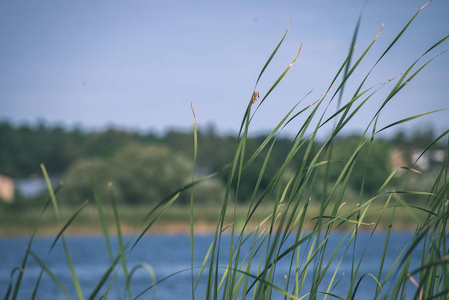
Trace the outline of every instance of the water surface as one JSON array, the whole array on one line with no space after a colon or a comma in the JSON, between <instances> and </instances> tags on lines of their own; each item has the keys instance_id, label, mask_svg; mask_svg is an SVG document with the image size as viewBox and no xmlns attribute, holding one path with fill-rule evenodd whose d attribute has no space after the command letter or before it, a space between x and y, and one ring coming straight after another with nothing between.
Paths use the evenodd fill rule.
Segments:
<instances>
[{"instance_id":1,"label":"water surface","mask_svg":"<svg viewBox=\"0 0 449 300\"><path fill-rule=\"evenodd\" d=\"M156 235L144 237L127 256L128 269L143 262L155 271L156 280L167 279L145 293L140 299L150 299L154 293L156 299L191 299L190 237L186 235ZM70 237L66 239L84 295L89 295L110 265L110 259L103 237ZM40 237L34 240L32 248L60 280L76 299L75 291L61 241L57 243L49 256L48 252L54 238ZM16 266L20 266L29 240L25 238L2 238L0 242L0 296L3 298L10 281L11 270ZM386 235L379 233L372 236L363 233L358 235L354 255L357 263L362 254L364 258L359 271L360 276L369 273L377 276ZM352 270L353 246L351 246L344 256L342 250L330 265L328 275L323 282L328 282L338 266L335 282L342 278L332 293L345 297L348 286L347 279ZM30 256L24 275L18 299L30 299L42 268ZM384 266L384 276L399 254L413 237L410 233L394 233L388 245L388 253ZM208 248L213 240L213 236L195 236L194 245L194 275L196 279ZM48 275L44 274L40 283L36 299L67 299ZM134 297L154 284L150 275L143 267L134 273L132 280L132 292ZM107 298L113 300L126 299L122 270L119 270ZM277 263L275 285L284 286L284 276L289 273L291 255L288 255ZM366 275L357 294L359 299L371 299L375 284L372 278ZM327 246L327 259L343 237L344 233L334 233ZM226 265L230 236L224 236L222 243L222 266ZM195 294L198 299L205 299L205 280L201 280ZM117 239L112 239L114 255L118 254ZM111 281L111 276L104 287L95 299L99 299ZM243 247L242 257L249 252L248 248ZM415 253L415 264L419 261L419 253ZM272 299L284 299L279 295L275 294ZM311 282L306 280L305 286L310 286ZM251 269L256 273L258 265ZM322 291L326 290L327 285L323 285ZM306 288L302 294L308 293ZM305 251L305 244L301 250ZM339 266L340 257L343 257ZM18 278L16 272L14 279ZM292 282L294 276L290 276Z\"/></svg>"}]
</instances>

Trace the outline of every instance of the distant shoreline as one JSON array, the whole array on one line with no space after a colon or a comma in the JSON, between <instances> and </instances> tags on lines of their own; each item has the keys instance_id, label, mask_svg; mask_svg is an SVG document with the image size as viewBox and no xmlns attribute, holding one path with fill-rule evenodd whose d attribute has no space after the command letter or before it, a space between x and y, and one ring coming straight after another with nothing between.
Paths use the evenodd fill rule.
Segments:
<instances>
[{"instance_id":1,"label":"distant shoreline","mask_svg":"<svg viewBox=\"0 0 449 300\"><path fill-rule=\"evenodd\" d=\"M166 235L170 236L183 235L190 235L190 223L174 222L173 223L155 224L146 232L146 235ZM84 226L75 226L68 228L64 235L69 237L86 236L102 236L103 234L100 227L95 228ZM8 229L0 228L0 238L22 238L31 237L31 236L35 228L10 228ZM194 225L194 236L214 235L216 228L216 224L210 223L202 222ZM55 237L60 231L47 226L44 226L38 229L35 236L40 237ZM138 230L129 226L122 224L121 231L122 235L127 236L136 235L140 235L144 228ZM408 232L413 233L415 229L410 226L397 226L391 230L394 232ZM370 226L364 226L359 229L360 232L370 232L373 228ZM117 234L116 229L111 226L108 230L110 236L116 236ZM388 228L385 226L378 226L375 232L385 232ZM336 228L333 232L344 232L350 229L348 228ZM312 227L306 227L305 231L311 231ZM225 235L230 233L227 229L224 233ZM262 230L266 230L265 226Z\"/></svg>"}]
</instances>

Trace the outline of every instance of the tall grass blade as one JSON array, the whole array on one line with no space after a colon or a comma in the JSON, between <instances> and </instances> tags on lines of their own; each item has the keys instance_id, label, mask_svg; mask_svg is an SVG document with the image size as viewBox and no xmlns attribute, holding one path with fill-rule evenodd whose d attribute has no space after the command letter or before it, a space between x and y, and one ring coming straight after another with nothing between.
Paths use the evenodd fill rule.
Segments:
<instances>
[{"instance_id":1,"label":"tall grass blade","mask_svg":"<svg viewBox=\"0 0 449 300\"><path fill-rule=\"evenodd\" d=\"M376 134L380 132L393 126L395 126L415 119L424 116L441 111L448 109L446 107L445 109L441 109L428 112L420 114L410 117L397 121L384 127L376 132Z\"/></svg>"},{"instance_id":2,"label":"tall grass blade","mask_svg":"<svg viewBox=\"0 0 449 300\"><path fill-rule=\"evenodd\" d=\"M111 243L110 241L109 234L106 221L104 215L102 202L99 194L98 191L96 183L91 171L89 167L89 176L91 180L94 199L96 205L99 218L100 225L102 230L103 237L105 241L109 257L111 261L113 260L113 256Z\"/></svg>"},{"instance_id":3,"label":"tall grass blade","mask_svg":"<svg viewBox=\"0 0 449 300\"><path fill-rule=\"evenodd\" d=\"M275 55L279 48L283 42L286 36L291 22L288 25L283 37L282 38L274 50L265 64L262 69L256 81L255 86L256 87L261 77L265 70L268 66Z\"/></svg>"},{"instance_id":4,"label":"tall grass blade","mask_svg":"<svg viewBox=\"0 0 449 300\"><path fill-rule=\"evenodd\" d=\"M53 249L59 239L64 233L66 230L72 223L79 214L86 206L89 203L86 201L80 206L65 224L60 231L59 231L51 245L50 248L49 253Z\"/></svg>"},{"instance_id":5,"label":"tall grass blade","mask_svg":"<svg viewBox=\"0 0 449 300\"><path fill-rule=\"evenodd\" d=\"M74 220L79 213L80 213L87 203L86 201L74 214L58 233L49 249L47 256L48 257L49 257L54 247L61 236L62 236L65 231ZM34 300L36 297L42 276L43 276L44 271L42 268L41 271L36 282L35 287L32 294L31 300Z\"/></svg>"},{"instance_id":6,"label":"tall grass blade","mask_svg":"<svg viewBox=\"0 0 449 300\"><path fill-rule=\"evenodd\" d=\"M131 248L131 250L137 245L140 240L150 228L163 213L169 208L178 197L180 194L179 192L171 198L162 208L149 223L141 233Z\"/></svg>"},{"instance_id":7,"label":"tall grass blade","mask_svg":"<svg viewBox=\"0 0 449 300\"><path fill-rule=\"evenodd\" d=\"M122 267L125 282L128 283L129 279L128 269L126 256L125 251L127 244L125 245L123 241L122 231L121 230L120 219L118 210L117 206L117 202L113 188L112 181L108 185L110 191L111 201L113 212L117 233L117 237L119 249L119 252L121 260L121 269ZM130 286L126 283L126 288L129 299L132 299L132 295ZM113 261L113 259L111 256L111 261ZM112 256L112 248L111 250L111 254Z\"/></svg>"},{"instance_id":8,"label":"tall grass blade","mask_svg":"<svg viewBox=\"0 0 449 300\"><path fill-rule=\"evenodd\" d=\"M302 44L301 44L297 54L290 64L289 65L283 72L275 82L270 88L263 98L261 100L258 106L262 105L262 104L265 100L271 93L281 81L285 76L296 61L300 54L302 48Z\"/></svg>"},{"instance_id":9,"label":"tall grass blade","mask_svg":"<svg viewBox=\"0 0 449 300\"><path fill-rule=\"evenodd\" d=\"M67 262L77 294L78 298L81 300L85 299L84 298L79 281L76 274L72 261L68 247L64 238L64 236L62 236L62 241ZM47 187L50 194L57 219L58 223L60 223L60 216L58 206L53 188L52 187L48 174L44 165L45 164L41 164L41 168L46 182L47 183Z\"/></svg>"},{"instance_id":10,"label":"tall grass blade","mask_svg":"<svg viewBox=\"0 0 449 300\"><path fill-rule=\"evenodd\" d=\"M108 268L102 276L97 284L94 288L90 295L89 294L88 300L92 300L96 299L97 295L100 291L101 287L102 288L117 264L121 258L121 254L118 254L110 264ZM115 276L114 276L106 292L101 298L105 297L109 291L111 287L112 283L115 279ZM116 274L119 271L117 270ZM129 243L125 244L128 245Z\"/></svg>"},{"instance_id":11,"label":"tall grass blade","mask_svg":"<svg viewBox=\"0 0 449 300\"><path fill-rule=\"evenodd\" d=\"M33 258L40 266L45 272L65 295L68 299L73 299L70 293L56 276L48 267L39 257L35 252L31 250L30 254Z\"/></svg>"},{"instance_id":12,"label":"tall grass blade","mask_svg":"<svg viewBox=\"0 0 449 300\"><path fill-rule=\"evenodd\" d=\"M131 279L134 272L140 269L143 269L147 271L150 276L151 280L153 284L152 284L153 286L156 282L156 277L155 273L153 269L150 265L143 263L142 263L134 266L131 270L127 279L126 284L128 286L130 286ZM156 287L153 291L152 298L155 298L156 292Z\"/></svg>"},{"instance_id":13,"label":"tall grass blade","mask_svg":"<svg viewBox=\"0 0 449 300\"><path fill-rule=\"evenodd\" d=\"M380 61L394 45L400 38L417 16L420 12L425 6L431 2L429 1L419 9L414 15L406 24L396 36L387 48L379 58L375 64L376 66Z\"/></svg>"},{"instance_id":14,"label":"tall grass blade","mask_svg":"<svg viewBox=\"0 0 449 300\"><path fill-rule=\"evenodd\" d=\"M345 83L347 79L350 75L349 69L350 67L353 54L353 52L354 48L355 50L358 33L360 26L362 18L362 11L359 15L354 31L349 50L347 62L345 62L345 65L343 75L343 82L341 86L341 89L337 89L336 93L340 90L339 96L337 104L337 109L339 109L340 108L344 92ZM364 6L367 5L365 1Z\"/></svg>"},{"instance_id":15,"label":"tall grass blade","mask_svg":"<svg viewBox=\"0 0 449 300\"><path fill-rule=\"evenodd\" d=\"M17 298L18 294L22 281L23 275L27 265L28 259L33 242L41 221L42 220L42 216L52 201L53 200L49 197L44 206L40 214L39 221L39 222L36 226L29 240L24 257L22 261L21 267L18 269L20 270L13 292L12 299L14 300ZM58 192L61 187L61 183L60 185L58 185L54 191L55 195ZM6 300L6 296L5 299Z\"/></svg>"},{"instance_id":16,"label":"tall grass blade","mask_svg":"<svg viewBox=\"0 0 449 300\"><path fill-rule=\"evenodd\" d=\"M192 296L192 300L196 299L195 298L195 289L193 269L194 265L193 259L194 257L194 200L194 186L191 190L190 201L190 244L191 262L190 260L191 266L191 280ZM196 182L195 181L196 164L197 156L197 144L198 140L196 116L193 108L193 104L191 104L191 109L193 114L194 122L193 136L194 138L194 149L193 164L192 179L192 183Z\"/></svg>"},{"instance_id":17,"label":"tall grass blade","mask_svg":"<svg viewBox=\"0 0 449 300\"><path fill-rule=\"evenodd\" d=\"M10 278L7 290L6 291L4 298L4 300L8 300L10 295L12 291L13 281L14 275L17 271L20 272L24 272L18 267L14 267L12 271L11 270Z\"/></svg>"},{"instance_id":18,"label":"tall grass blade","mask_svg":"<svg viewBox=\"0 0 449 300\"><path fill-rule=\"evenodd\" d=\"M43 173L45 181L47 185L47 189L48 189L53 206L57 219L58 223L60 220L60 218L58 206L56 200L55 194L50 181L48 174L44 165L45 164L41 164L41 169Z\"/></svg>"},{"instance_id":19,"label":"tall grass blade","mask_svg":"<svg viewBox=\"0 0 449 300\"><path fill-rule=\"evenodd\" d=\"M134 298L132 299L135 300L141 297L147 292L151 289L155 288L159 284L165 281L166 280L171 278L175 276L184 272L190 271L190 268L186 268L188 269L183 269L175 272L161 279L150 286L144 290Z\"/></svg>"}]
</instances>

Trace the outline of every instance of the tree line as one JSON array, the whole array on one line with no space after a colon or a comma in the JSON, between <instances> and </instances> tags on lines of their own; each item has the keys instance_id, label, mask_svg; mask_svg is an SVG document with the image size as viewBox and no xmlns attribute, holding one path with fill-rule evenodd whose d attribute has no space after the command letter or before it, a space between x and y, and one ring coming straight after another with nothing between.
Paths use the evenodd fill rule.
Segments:
<instances>
[{"instance_id":1,"label":"tree line","mask_svg":"<svg viewBox=\"0 0 449 300\"><path fill-rule=\"evenodd\" d=\"M130 204L137 204L156 201L171 193L176 188L187 184L192 180L194 148L193 143L193 132L173 130L160 134L152 132L135 132L112 128L101 131L86 131L79 128L69 129L59 126L51 126L41 123L35 126L23 125L15 126L7 122L0 122L0 174L16 178L22 178L41 173L40 164L44 164L50 175L60 177L65 181L60 195L69 203L82 203L88 198L92 199L92 177L102 193L106 193L107 186L112 184L115 195L118 200ZM414 151L425 148L433 139L434 134L430 129L410 135L400 132L387 139L376 139L371 148L360 153L362 163L356 165L350 185L357 191L363 183L366 193L374 192L390 174L395 165L393 151L401 153L402 164L411 165ZM232 161L238 142L237 135L219 135L212 126L198 132L198 150L195 176L198 177L219 171L215 178L206 182L195 189L195 198L200 202L214 202L223 195L226 187L227 172L221 170ZM259 177L267 149L246 169L238 193L238 200L243 202L250 198L253 192L255 182L260 181L260 190L267 187L272 177L283 162L292 144L292 138L282 136L277 138L275 145L272 149L262 177ZM336 138L333 148L333 161L343 163L360 139L356 134ZM250 136L246 145L248 153L253 153L265 139L264 135ZM337 179L342 163L336 163L331 169L330 179ZM300 152L293 159L292 164L300 164L305 152ZM187 203L190 196L186 193L181 195L179 203ZM313 153L322 145L317 141L312 148ZM444 145L437 144L436 148L444 148Z\"/></svg>"}]
</instances>

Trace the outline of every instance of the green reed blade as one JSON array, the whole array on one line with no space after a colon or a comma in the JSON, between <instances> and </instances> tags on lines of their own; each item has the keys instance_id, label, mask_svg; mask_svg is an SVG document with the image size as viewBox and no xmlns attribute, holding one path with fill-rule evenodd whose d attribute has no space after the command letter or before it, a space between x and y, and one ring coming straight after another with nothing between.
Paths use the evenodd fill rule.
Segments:
<instances>
[{"instance_id":1,"label":"green reed blade","mask_svg":"<svg viewBox=\"0 0 449 300\"><path fill-rule=\"evenodd\" d=\"M48 252L47 257L49 256L60 237L63 236L64 231L66 230L76 217L82 210L85 206L87 202L81 206L63 227L59 232L53 242ZM31 298L32 300L36 298L37 293L44 270L42 268L41 271L37 279L33 293ZM56 189L55 191L55 195L57 193ZM61 186L62 185L58 186L61 187Z\"/></svg>"},{"instance_id":2,"label":"green reed blade","mask_svg":"<svg viewBox=\"0 0 449 300\"><path fill-rule=\"evenodd\" d=\"M381 31L382 31L382 27L379 32L372 42L371 43L357 60L353 66L349 69L350 63L352 57L353 51L350 51L348 55L348 60L346 61L345 70L343 74L343 78L341 83L340 84L337 88L332 97L332 100L339 93L339 97L337 105L337 109L340 108L344 89L347 82L351 76L363 60L369 51L376 41L379 36ZM363 80L361 84L356 93L356 96L358 92L361 88L364 82Z\"/></svg>"},{"instance_id":3,"label":"green reed blade","mask_svg":"<svg viewBox=\"0 0 449 300\"><path fill-rule=\"evenodd\" d=\"M193 182L179 188L166 197L164 198L155 205L145 217L144 219L147 220L159 209L165 206L169 202L178 194L193 187L198 184L211 178L213 178L217 176L225 171L229 168L229 165L226 165L220 170L211 174L202 177L198 179Z\"/></svg>"},{"instance_id":4,"label":"green reed blade","mask_svg":"<svg viewBox=\"0 0 449 300\"><path fill-rule=\"evenodd\" d=\"M99 218L100 225L102 230L103 237L105 241L110 260L112 261L113 259L112 247L111 244L108 230L107 226L107 222L104 216L102 200L98 192L97 185L91 171L90 166L88 169L89 176L92 184L92 188L94 197L94 200L96 205Z\"/></svg>"},{"instance_id":5,"label":"green reed blade","mask_svg":"<svg viewBox=\"0 0 449 300\"><path fill-rule=\"evenodd\" d=\"M343 81L341 87L341 91L339 87L336 92L340 91L340 92L337 104L337 110L341 105L341 103L344 91L345 84L346 80L350 77L350 73L349 68L350 67L353 54L354 50L356 46L356 42L362 18L362 11L359 15L353 34L349 50L347 62L346 60L344 66L345 64L343 75ZM365 1L364 6L365 8L366 3Z\"/></svg>"},{"instance_id":6,"label":"green reed blade","mask_svg":"<svg viewBox=\"0 0 449 300\"><path fill-rule=\"evenodd\" d=\"M263 98L261 100L258 106L259 108L265 100L271 93L282 80L285 76L296 61L300 54L302 47L302 43L297 54L289 65L283 72L275 82L270 88Z\"/></svg>"},{"instance_id":7,"label":"green reed blade","mask_svg":"<svg viewBox=\"0 0 449 300\"><path fill-rule=\"evenodd\" d=\"M409 26L420 12L430 1L429 1L419 9L414 15L406 24L396 36L387 48L379 58L375 64L376 65L387 53L394 45L399 39L407 29Z\"/></svg>"},{"instance_id":8,"label":"green reed blade","mask_svg":"<svg viewBox=\"0 0 449 300\"><path fill-rule=\"evenodd\" d=\"M112 286L116 279L120 268L118 268L114 273L114 274L106 290L103 294L99 299L100 300L106 300L112 287ZM87 299L91 299L90 297Z\"/></svg>"},{"instance_id":9,"label":"green reed blade","mask_svg":"<svg viewBox=\"0 0 449 300\"><path fill-rule=\"evenodd\" d=\"M359 279L357 282L356 287L355 285L354 291L351 298L352 300L356 299L355 297L359 287L361 283L365 276L367 276L367 275L374 279L376 282L377 286L380 286L380 284L376 277L373 275L369 273L367 274L363 274Z\"/></svg>"},{"instance_id":10,"label":"green reed blade","mask_svg":"<svg viewBox=\"0 0 449 300\"><path fill-rule=\"evenodd\" d=\"M81 300L85 299L84 298L79 281L76 274L70 255L66 242L63 235L62 234L62 239L64 251L66 258L67 262L77 294L78 298ZM50 180L44 164L41 164L41 168L46 181L48 190L50 194L57 219L58 223L60 223L60 216L58 206L53 188L52 188Z\"/></svg>"},{"instance_id":11,"label":"green reed blade","mask_svg":"<svg viewBox=\"0 0 449 300\"><path fill-rule=\"evenodd\" d=\"M15 285L13 293L12 298L14 300L16 299L21 285L24 272L25 269L27 264L31 248L33 242L41 221L42 220L42 216L52 201L51 197L49 197L44 206L40 214L39 221L40 222L36 225L30 238L27 245L25 254L20 268L21 272L20 271ZM58 185L54 191L55 194L60 190L61 186L61 185L62 184ZM37 284L35 289L37 289L38 284ZM6 300L6 296L5 299Z\"/></svg>"},{"instance_id":12,"label":"green reed blade","mask_svg":"<svg viewBox=\"0 0 449 300\"><path fill-rule=\"evenodd\" d=\"M118 254L110 264L108 268L102 276L97 284L92 291L88 298L88 300L92 300L96 299L97 295L114 269L116 265L121 258L121 254ZM114 277L109 286L106 293L107 294L116 276L115 274ZM116 273L116 275L118 271L117 269Z\"/></svg>"},{"instance_id":13,"label":"green reed blade","mask_svg":"<svg viewBox=\"0 0 449 300\"><path fill-rule=\"evenodd\" d=\"M395 122L384 127L376 132L376 134L386 129L396 125L416 119L421 117L424 116L441 111L448 109L446 107L445 109L441 109L427 112L403 119Z\"/></svg>"},{"instance_id":14,"label":"green reed blade","mask_svg":"<svg viewBox=\"0 0 449 300\"><path fill-rule=\"evenodd\" d=\"M259 276L254 275L248 272L241 270L237 270L237 272L241 273L256 280L262 285L269 287L277 291L283 295L288 297L291 299L301 299L288 292L269 281L259 278Z\"/></svg>"},{"instance_id":15,"label":"green reed blade","mask_svg":"<svg viewBox=\"0 0 449 300\"><path fill-rule=\"evenodd\" d=\"M417 158L414 163L415 164L428 150L440 140L444 137L449 134L449 129L445 131L439 136L430 143L421 153Z\"/></svg>"},{"instance_id":16,"label":"green reed blade","mask_svg":"<svg viewBox=\"0 0 449 300\"><path fill-rule=\"evenodd\" d=\"M196 283L194 287L195 291L197 289L199 282L201 278L207 262L209 258L213 244L212 243L209 247L203 260L203 262L200 268L200 270Z\"/></svg>"},{"instance_id":17,"label":"green reed blade","mask_svg":"<svg viewBox=\"0 0 449 300\"><path fill-rule=\"evenodd\" d=\"M151 280L153 286L155 286L156 281L156 277L155 273L153 269L150 265L143 263L141 263L136 265L130 270L129 276L126 281L126 285L129 286L133 275L136 270L142 269L146 270L150 276ZM153 291L152 298L155 298L156 290L156 288L154 288Z\"/></svg>"},{"instance_id":18,"label":"green reed blade","mask_svg":"<svg viewBox=\"0 0 449 300\"><path fill-rule=\"evenodd\" d=\"M180 193L179 192L171 198L161 209L149 223L141 233L131 248L131 250L137 245L140 240L150 228L163 213L172 205L175 200L179 197Z\"/></svg>"},{"instance_id":19,"label":"green reed blade","mask_svg":"<svg viewBox=\"0 0 449 300\"><path fill-rule=\"evenodd\" d=\"M155 288L156 286L164 281L173 277L184 272L190 271L190 268L186 268L188 269L183 269L173 273L161 279L144 290L138 295L134 298L133 299L133 300L137 299L141 297L147 292L151 289Z\"/></svg>"},{"instance_id":20,"label":"green reed blade","mask_svg":"<svg viewBox=\"0 0 449 300\"><path fill-rule=\"evenodd\" d=\"M261 71L256 81L255 86L256 87L261 77L265 70L268 66L275 55L279 48L283 42L287 34L290 24L291 23L289 23L285 32L282 38L272 53L269 58L266 62Z\"/></svg>"},{"instance_id":21,"label":"green reed blade","mask_svg":"<svg viewBox=\"0 0 449 300\"><path fill-rule=\"evenodd\" d=\"M119 212L117 206L117 200L114 192L112 183L107 184L110 191L111 202L117 233L117 237L121 262L121 268L123 269L123 273L125 282L128 282L129 277L128 270L127 261L125 252L126 246L129 244L124 245L123 239L120 222ZM130 286L127 283L126 288L129 299L132 299L132 295ZM113 261L113 257L111 257L111 261ZM112 248L111 250L111 256L112 254Z\"/></svg>"},{"instance_id":22,"label":"green reed blade","mask_svg":"<svg viewBox=\"0 0 449 300\"><path fill-rule=\"evenodd\" d=\"M20 272L24 272L18 267L14 267L11 272L10 277L9 283L4 298L4 300L8 300L10 295L12 291L13 282L13 278L16 271Z\"/></svg>"},{"instance_id":23,"label":"green reed blade","mask_svg":"<svg viewBox=\"0 0 449 300\"><path fill-rule=\"evenodd\" d=\"M63 235L65 231L71 224L79 214L86 206L88 203L88 201L85 201L70 218L58 233L55 238L52 244L51 245L49 252L53 249L60 237L63 236Z\"/></svg>"},{"instance_id":24,"label":"green reed blade","mask_svg":"<svg viewBox=\"0 0 449 300\"><path fill-rule=\"evenodd\" d=\"M65 295L68 299L73 299L71 295L62 283L56 276L48 267L39 257L35 252L31 250L30 254L36 262L45 272Z\"/></svg>"},{"instance_id":25,"label":"green reed blade","mask_svg":"<svg viewBox=\"0 0 449 300\"><path fill-rule=\"evenodd\" d=\"M192 300L196 299L195 298L195 285L193 272L194 262L193 264L194 250L194 194L194 189L192 186L190 197L190 249L191 257L190 261L192 270L191 273ZM198 141L197 125L195 113L193 108L193 104L191 104L191 109L193 114L194 124L193 134L194 140L193 168L192 173L192 183L196 182L195 181L195 176L197 160L197 153L198 149L197 145Z\"/></svg>"},{"instance_id":26,"label":"green reed blade","mask_svg":"<svg viewBox=\"0 0 449 300\"><path fill-rule=\"evenodd\" d=\"M43 173L45 181L46 181L47 187L53 206L57 219L58 223L60 220L60 218L58 206L56 201L55 194L52 187L48 174L44 165L45 164L41 164L41 169Z\"/></svg>"},{"instance_id":27,"label":"green reed blade","mask_svg":"<svg viewBox=\"0 0 449 300\"><path fill-rule=\"evenodd\" d=\"M80 284L77 276L75 270L70 254L67 244L65 240L64 236L62 236L62 240L64 251L66 257L67 263L69 267L73 283L74 283L75 288L77 295L80 300L84 300L83 292L82 292Z\"/></svg>"}]
</instances>

